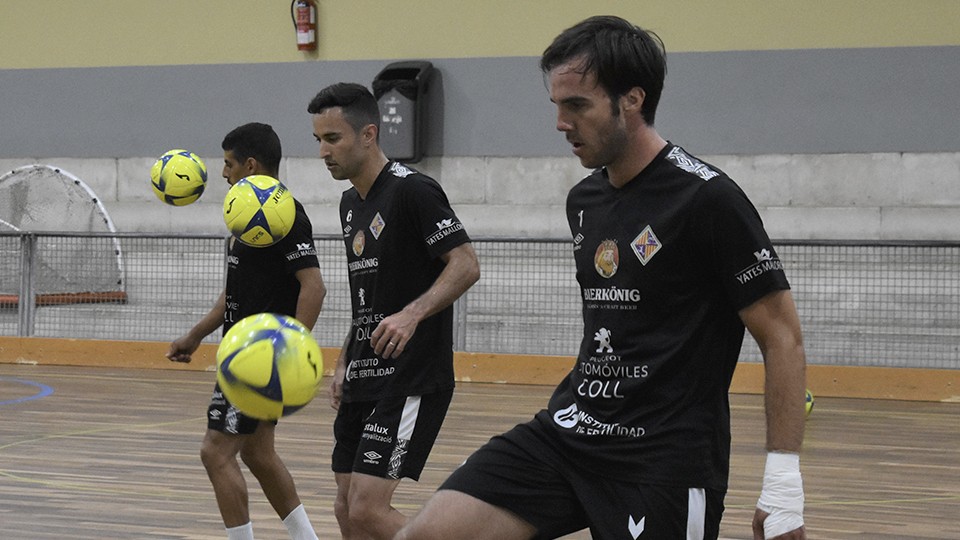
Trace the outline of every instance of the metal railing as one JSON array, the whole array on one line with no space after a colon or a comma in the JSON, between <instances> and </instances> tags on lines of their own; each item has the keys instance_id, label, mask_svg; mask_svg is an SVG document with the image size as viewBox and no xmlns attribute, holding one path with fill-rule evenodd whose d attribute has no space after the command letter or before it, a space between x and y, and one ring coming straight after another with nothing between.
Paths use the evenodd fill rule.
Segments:
<instances>
[{"instance_id":1,"label":"metal railing","mask_svg":"<svg viewBox=\"0 0 960 540\"><path fill-rule=\"evenodd\" d=\"M209 310L223 288L225 237L214 235L0 233L0 335L162 341L178 338ZM777 241L776 246L791 283L803 326L808 363L822 364L960 369L960 243L928 242L869 242ZM455 306L455 349L464 351L575 356L582 333L581 306L569 241L545 239L480 239L473 239L481 264L482 278ZM316 244L328 295L314 333L321 345L340 347L350 325L350 300L342 238L317 235ZM748 336L740 359L747 361L761 361L755 344ZM99 274L121 268L119 280L105 287ZM97 283L101 291L76 291L85 280ZM122 257L120 264L103 265L103 258ZM217 333L207 338L208 343L220 341ZM123 250L112 249L116 238ZM50 290L51 282L65 291Z\"/></svg>"}]
</instances>

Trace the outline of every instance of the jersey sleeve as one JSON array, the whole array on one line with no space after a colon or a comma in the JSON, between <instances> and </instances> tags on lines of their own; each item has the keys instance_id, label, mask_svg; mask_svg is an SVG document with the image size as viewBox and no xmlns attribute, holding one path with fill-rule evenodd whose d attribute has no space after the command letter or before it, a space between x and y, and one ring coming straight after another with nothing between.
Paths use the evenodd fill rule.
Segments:
<instances>
[{"instance_id":1,"label":"jersey sleeve","mask_svg":"<svg viewBox=\"0 0 960 540\"><path fill-rule=\"evenodd\" d=\"M302 206L298 202L295 223L291 230L276 246L280 256L284 258L284 267L287 273L292 274L304 268L319 267L316 248L313 239L312 225Z\"/></svg>"},{"instance_id":2,"label":"jersey sleeve","mask_svg":"<svg viewBox=\"0 0 960 540\"><path fill-rule=\"evenodd\" d=\"M723 176L706 182L701 191L698 212L702 238L706 241L704 247L716 277L737 311L746 307L773 291L790 289L782 263L765 230L759 214L744 192L729 178Z\"/></svg>"},{"instance_id":3,"label":"jersey sleeve","mask_svg":"<svg viewBox=\"0 0 960 540\"><path fill-rule=\"evenodd\" d=\"M418 229L428 252L432 257L438 257L458 246L471 241L463 225L454 212L443 190L434 180L422 175L404 179L403 202L408 214L413 221L412 225Z\"/></svg>"}]
</instances>

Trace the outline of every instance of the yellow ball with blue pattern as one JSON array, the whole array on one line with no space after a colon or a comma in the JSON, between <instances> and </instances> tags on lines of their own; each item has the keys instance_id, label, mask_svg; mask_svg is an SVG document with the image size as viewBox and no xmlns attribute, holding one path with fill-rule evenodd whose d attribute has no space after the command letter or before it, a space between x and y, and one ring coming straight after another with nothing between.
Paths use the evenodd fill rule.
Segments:
<instances>
[{"instance_id":1,"label":"yellow ball with blue pattern","mask_svg":"<svg viewBox=\"0 0 960 540\"><path fill-rule=\"evenodd\" d=\"M174 149L165 153L155 162L150 171L152 188L156 196L164 203L175 206L183 206L191 204L200 198L205 189L207 180L207 170L203 161L195 153L180 149Z\"/></svg>"},{"instance_id":2,"label":"yellow ball with blue pattern","mask_svg":"<svg viewBox=\"0 0 960 540\"><path fill-rule=\"evenodd\" d=\"M263 420L275 420L298 411L315 397L323 375L323 358L320 348L309 330L295 318L278 314L262 313L246 317L234 325L224 336L217 350L217 380L225 398L247 416Z\"/></svg>"},{"instance_id":3,"label":"yellow ball with blue pattern","mask_svg":"<svg viewBox=\"0 0 960 540\"><path fill-rule=\"evenodd\" d=\"M253 175L241 179L229 189L223 204L223 218L228 229L234 237L245 244L255 247L268 247L278 242L289 233L293 226L296 216L295 200L288 189L275 178L264 175Z\"/></svg>"}]
</instances>

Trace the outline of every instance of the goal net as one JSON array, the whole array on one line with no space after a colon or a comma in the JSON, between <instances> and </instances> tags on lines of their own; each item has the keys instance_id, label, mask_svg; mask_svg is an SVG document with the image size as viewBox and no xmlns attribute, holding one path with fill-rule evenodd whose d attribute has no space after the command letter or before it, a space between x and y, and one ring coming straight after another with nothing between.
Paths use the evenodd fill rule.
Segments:
<instances>
[{"instance_id":1,"label":"goal net","mask_svg":"<svg viewBox=\"0 0 960 540\"><path fill-rule=\"evenodd\" d=\"M49 165L36 164L21 167L0 176L0 231L19 233L21 243L4 242L0 259L0 305L16 305L20 302L23 272L29 272L29 279L23 281L31 284L37 305L52 305L81 303L126 302L125 279L121 246L117 236L103 233L116 233L115 227L101 202L91 188L71 173Z\"/></svg>"}]
</instances>

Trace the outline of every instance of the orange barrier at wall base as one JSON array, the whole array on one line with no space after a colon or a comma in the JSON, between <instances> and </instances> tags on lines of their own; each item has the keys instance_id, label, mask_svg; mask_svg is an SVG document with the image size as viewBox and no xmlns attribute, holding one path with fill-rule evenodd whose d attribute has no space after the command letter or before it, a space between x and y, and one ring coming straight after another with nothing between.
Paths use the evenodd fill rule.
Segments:
<instances>
[{"instance_id":1,"label":"orange barrier at wall base","mask_svg":"<svg viewBox=\"0 0 960 540\"><path fill-rule=\"evenodd\" d=\"M208 371L215 370L216 344L202 344L189 364L171 362L165 356L169 346L167 342L91 340L25 337L0 337L0 363L40 365L55 365ZM960 370L813 365L807 365L807 386L816 396L923 401L960 402ZM513 384L556 385L574 366L574 357L455 352L455 373L458 381ZM763 365L755 363L739 363L731 387L731 393L758 394L763 392ZM339 349L324 347L325 375L332 375Z\"/></svg>"}]
</instances>

